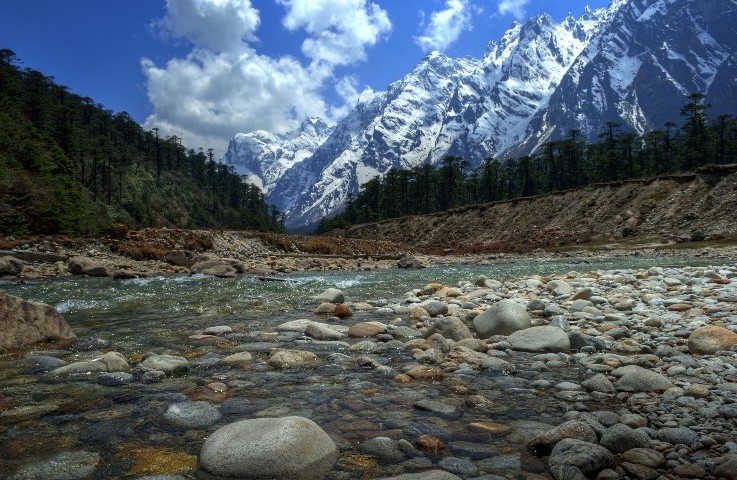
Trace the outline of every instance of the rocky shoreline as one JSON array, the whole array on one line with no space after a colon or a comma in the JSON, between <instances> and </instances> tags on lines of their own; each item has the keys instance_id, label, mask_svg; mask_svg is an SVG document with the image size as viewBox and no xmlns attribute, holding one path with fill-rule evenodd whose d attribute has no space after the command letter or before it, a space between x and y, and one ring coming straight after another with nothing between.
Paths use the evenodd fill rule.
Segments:
<instances>
[{"instance_id":1,"label":"rocky shoreline","mask_svg":"<svg viewBox=\"0 0 737 480\"><path fill-rule=\"evenodd\" d=\"M0 277L24 280L81 275L122 279L195 274L202 273L220 277L232 277L243 274L265 276L296 272L355 271L402 267L407 268L461 264L476 264L481 265L530 259L576 258L582 262L601 256L613 257L647 255L655 256L694 257L737 260L737 246L730 243L703 246L699 244L641 244L619 243L560 250L537 249L527 253L457 254L432 255L419 253L410 246L384 242L345 239L337 237L260 236L254 232L219 231L195 231L176 229L148 229L140 232L130 232L123 239L99 238L72 239L49 237L39 237L25 240L5 239L0 250Z\"/></svg>"},{"instance_id":2,"label":"rocky shoreline","mask_svg":"<svg viewBox=\"0 0 737 480\"><path fill-rule=\"evenodd\" d=\"M139 354L113 344L81 338L87 358L71 352L33 352L17 359L34 373L21 381L80 382L92 382L116 399L135 388L139 395L161 395L147 423L162 424L195 440L198 456L181 452L187 460L175 468L144 468L150 457L117 468L181 478L220 478L374 478L498 480L502 478L551 479L737 479L737 265L727 266L605 271L547 277L534 276L502 282L482 277L454 285L429 284L395 299L352 301L334 288L317 297L313 316L254 331L240 324L213 325L201 331L178 332L180 348ZM17 467L10 479L38 478L55 469L72 479L98 476L105 452L78 448ZM0 397L0 436L21 428L26 421L58 422L58 406L10 396ZM262 388L275 389L275 404L253 411L248 401ZM257 420L261 441L248 435ZM316 424L306 429L303 417L314 417ZM293 453L314 446L315 455ZM272 458L289 458L282 466ZM306 397L291 397L301 390ZM221 439L201 443L205 437Z\"/></svg>"}]
</instances>

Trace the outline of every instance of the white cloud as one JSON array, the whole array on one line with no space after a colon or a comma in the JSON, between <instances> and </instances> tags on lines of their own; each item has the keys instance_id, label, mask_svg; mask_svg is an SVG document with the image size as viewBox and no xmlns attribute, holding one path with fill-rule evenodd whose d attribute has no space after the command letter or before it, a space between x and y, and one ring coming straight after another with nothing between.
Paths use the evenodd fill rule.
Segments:
<instances>
[{"instance_id":1,"label":"white cloud","mask_svg":"<svg viewBox=\"0 0 737 480\"><path fill-rule=\"evenodd\" d=\"M462 32L471 29L471 8L467 0L446 0L446 9L433 12L430 16L429 22L425 27L423 34L415 38L415 42L425 51L436 50L443 50L458 39Z\"/></svg>"},{"instance_id":2,"label":"white cloud","mask_svg":"<svg viewBox=\"0 0 737 480\"><path fill-rule=\"evenodd\" d=\"M524 18L526 14L526 7L530 0L500 0L498 4L498 9L499 13L503 15L512 14L516 19L520 20Z\"/></svg>"},{"instance_id":3,"label":"white cloud","mask_svg":"<svg viewBox=\"0 0 737 480\"><path fill-rule=\"evenodd\" d=\"M374 3L363 0L278 0L278 2L288 7L288 12L283 22L285 27L291 31L302 28L311 36L302 43L302 52L316 62L324 62L330 65L348 65L365 59L365 47L375 45L380 39L391 31L392 25L386 12Z\"/></svg>"},{"instance_id":4,"label":"white cloud","mask_svg":"<svg viewBox=\"0 0 737 480\"><path fill-rule=\"evenodd\" d=\"M219 157L224 153L228 141L236 133L261 129L282 132L295 128L308 116L333 117L347 113L348 107L329 107L320 95L326 83L332 78L335 66L353 63L365 59L365 48L376 43L392 27L386 13L375 5L364 0L277 0L288 7L284 22L291 31L303 28L307 36L302 48L312 61L307 66L292 56L272 57L259 54L249 42L255 40L260 17L250 0L167 0L167 16L158 24L169 34L192 43L193 49L186 57L170 59L165 65L159 66L145 57L141 63L153 112L143 125L147 128L159 127L161 136L174 134L183 138L185 145L192 148L213 147ZM354 93L346 85L356 90L356 82L341 80L335 88L345 101L355 103Z\"/></svg>"},{"instance_id":5,"label":"white cloud","mask_svg":"<svg viewBox=\"0 0 737 480\"><path fill-rule=\"evenodd\" d=\"M255 32L260 22L259 13L251 4L250 0L167 0L167 15L160 23L164 30L176 37L189 39L194 45L216 51L231 51L241 48L244 40L249 41L255 38Z\"/></svg>"}]
</instances>

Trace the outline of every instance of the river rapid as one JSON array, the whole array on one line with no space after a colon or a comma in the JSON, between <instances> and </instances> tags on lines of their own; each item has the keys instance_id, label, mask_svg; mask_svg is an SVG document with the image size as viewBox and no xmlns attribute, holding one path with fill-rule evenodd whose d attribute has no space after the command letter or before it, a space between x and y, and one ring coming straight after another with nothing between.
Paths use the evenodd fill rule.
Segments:
<instances>
[{"instance_id":1,"label":"river rapid","mask_svg":"<svg viewBox=\"0 0 737 480\"><path fill-rule=\"evenodd\" d=\"M80 340L74 347L52 351L35 351L20 357L0 356L0 412L16 411L17 415L0 415L0 478L23 478L21 469L63 452L85 452L78 464L94 462L94 468L67 478L142 478L159 475L194 479L199 451L205 438L220 426L245 418L301 415L312 419L333 437L343 453L331 478L372 478L415 471L437 465L468 479L489 472L512 479L522 465L529 471L545 468L521 449L530 433L539 431L542 425L557 425L573 403L530 385L539 380L580 382L585 378L584 367L573 364L553 372L530 369L534 354L515 353L516 374L484 371L455 375L452 380L403 384L392 379L417 361L409 352L393 348L372 350L370 360L388 368L377 369L359 361L344 361L350 345L366 339L345 338L340 342L314 342L301 334L276 330L277 325L299 319L327 322L326 317L315 315L313 298L330 286L344 291L347 302L371 305L344 320L330 320L348 326L362 321L395 322L402 316L387 307L406 304L405 293L434 282L455 287L459 282L473 282L482 275L502 282L522 278L580 272L718 265L718 260L633 256L584 260L529 260L489 265L454 265L415 270L379 270L352 272L297 273L268 279L246 276L223 280L200 275L119 280L74 277L34 281L24 284L0 281L0 289L24 299L52 304L64 317ZM137 381L115 386L99 383L95 374L59 377L39 370L32 355L53 356L68 363L93 358L112 351L121 353L133 367L151 352L181 356L189 360L189 371L150 383ZM423 434L441 440L443 448L396 464L360 451L359 444L379 436L414 441ZM210 402L221 417L208 427L188 428L165 421L162 416L172 404L193 400ZM309 349L321 359L316 367L278 370L266 364L267 352L276 347ZM237 368L221 362L224 356L247 351L253 354L253 362ZM229 325L233 332L215 339L195 336L210 326ZM449 410L417 408L418 402L428 399L447 402ZM604 400L587 398L589 410L606 408ZM445 456L464 460L454 466L440 463ZM469 424L485 423L499 428L469 429ZM404 315L403 324L415 325Z\"/></svg>"}]
</instances>

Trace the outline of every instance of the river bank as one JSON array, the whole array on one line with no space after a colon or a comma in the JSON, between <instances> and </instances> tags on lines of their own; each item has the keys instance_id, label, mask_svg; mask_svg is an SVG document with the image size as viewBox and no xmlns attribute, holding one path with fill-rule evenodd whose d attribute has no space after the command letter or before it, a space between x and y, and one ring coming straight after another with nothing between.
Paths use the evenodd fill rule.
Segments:
<instances>
[{"instance_id":1,"label":"river bank","mask_svg":"<svg viewBox=\"0 0 737 480\"><path fill-rule=\"evenodd\" d=\"M482 275L496 270L461 270L460 281L443 280L443 267L417 272L409 292L382 297L361 295L362 286L347 288L354 273L322 280L340 286L351 293L279 312L245 313L242 306L215 312L190 310L185 302L179 310L142 312L143 304L163 295L157 285L173 284L184 299L201 290L204 297L231 298L258 286L236 279L144 280L139 294L132 290L139 280L88 280L87 289L109 290L113 284L128 306L138 294L142 303L111 317L105 307L66 314L80 341L70 349L31 352L26 355L0 358L0 451L0 473L20 480L56 467L74 478L144 478L149 475L194 476L204 439L223 426L244 418L305 417L314 420L336 444L340 452L326 479L374 478L437 469L464 479L557 478L584 478L734 478L737 462L737 362L732 342L737 328L737 265L723 262L713 267L635 267L606 270L576 262L558 268L558 274ZM89 372L89 360L106 356L110 371ZM16 291L48 296L48 286L19 285ZM353 315L341 318L334 315L338 303L347 303ZM501 318L521 329L500 329ZM283 452L286 463L299 461L289 452ZM79 290L74 287L59 293L58 299ZM226 295L217 289L230 285L233 293ZM652 265L670 262L652 258Z\"/></svg>"},{"instance_id":2,"label":"river bank","mask_svg":"<svg viewBox=\"0 0 737 480\"><path fill-rule=\"evenodd\" d=\"M395 268L402 257L413 257L406 266L413 267L470 264L488 265L500 262L523 261L530 258L544 260L573 258L585 262L604 257L653 256L690 257L737 260L737 246L732 242L654 243L627 241L592 244L577 247L537 249L522 253L504 252L477 254L455 254L451 250L440 256L422 253L411 245L382 241L348 239L340 237L310 237L239 231L218 231L167 229L148 229L138 232L129 232L120 238L101 237L95 238L36 237L24 239L7 238L0 242L0 277L12 277L23 280L80 275L123 279L203 273L221 277L232 277L243 274L266 276L302 272L341 271L365 271Z\"/></svg>"}]
</instances>

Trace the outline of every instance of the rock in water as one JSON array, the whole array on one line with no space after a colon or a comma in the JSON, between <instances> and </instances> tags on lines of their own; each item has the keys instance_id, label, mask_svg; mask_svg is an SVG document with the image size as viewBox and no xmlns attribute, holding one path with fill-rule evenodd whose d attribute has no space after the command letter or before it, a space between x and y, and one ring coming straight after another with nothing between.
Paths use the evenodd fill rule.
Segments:
<instances>
[{"instance_id":1,"label":"rock in water","mask_svg":"<svg viewBox=\"0 0 737 480\"><path fill-rule=\"evenodd\" d=\"M425 471L425 472L409 474L405 474L393 477L384 477L377 480L459 480L461 478L446 471L438 470Z\"/></svg>"},{"instance_id":2,"label":"rock in water","mask_svg":"<svg viewBox=\"0 0 737 480\"><path fill-rule=\"evenodd\" d=\"M408 269L420 269L425 268L425 265L420 261L414 257L408 255L404 255L406 256L401 257L397 264L397 268Z\"/></svg>"},{"instance_id":3,"label":"rock in water","mask_svg":"<svg viewBox=\"0 0 737 480\"><path fill-rule=\"evenodd\" d=\"M68 342L76 341L76 337L69 326L63 318L54 308L47 304L31 302L0 292L0 340L0 352L24 348L38 342L58 340Z\"/></svg>"},{"instance_id":4,"label":"rock in water","mask_svg":"<svg viewBox=\"0 0 737 480\"><path fill-rule=\"evenodd\" d=\"M516 331L509 335L507 340L514 350L533 352L564 352L566 353L570 351L570 342L568 336L565 331L557 327L551 326L538 326Z\"/></svg>"},{"instance_id":5,"label":"rock in water","mask_svg":"<svg viewBox=\"0 0 737 480\"><path fill-rule=\"evenodd\" d=\"M318 302L324 302L338 304L345 302L345 298L344 294L341 290L334 288L328 288L323 292L319 295L314 298Z\"/></svg>"},{"instance_id":6,"label":"rock in water","mask_svg":"<svg viewBox=\"0 0 737 480\"><path fill-rule=\"evenodd\" d=\"M317 424L306 418L293 416L278 418L249 419L230 424L215 431L205 442L201 451L199 461L201 478L210 479L266 479L321 480L331 471L339 455L339 451L335 443Z\"/></svg>"},{"instance_id":7,"label":"rock in water","mask_svg":"<svg viewBox=\"0 0 737 480\"><path fill-rule=\"evenodd\" d=\"M512 300L505 299L496 303L479 315L472 321L479 338L484 339L494 335L509 335L516 331L531 327L531 319L526 307Z\"/></svg>"}]
</instances>

